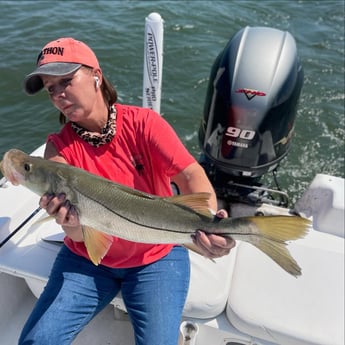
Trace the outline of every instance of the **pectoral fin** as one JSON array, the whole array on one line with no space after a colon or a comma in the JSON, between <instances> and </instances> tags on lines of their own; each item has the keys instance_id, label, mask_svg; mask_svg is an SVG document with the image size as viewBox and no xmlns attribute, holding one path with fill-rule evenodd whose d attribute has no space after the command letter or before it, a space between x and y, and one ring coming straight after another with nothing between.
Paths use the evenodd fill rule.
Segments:
<instances>
[{"instance_id":1,"label":"pectoral fin","mask_svg":"<svg viewBox=\"0 0 345 345\"><path fill-rule=\"evenodd\" d=\"M84 242L89 256L91 261L97 266L101 261L108 251L113 241L112 236L106 234L96 230L90 227L83 226L83 230Z\"/></svg>"}]
</instances>

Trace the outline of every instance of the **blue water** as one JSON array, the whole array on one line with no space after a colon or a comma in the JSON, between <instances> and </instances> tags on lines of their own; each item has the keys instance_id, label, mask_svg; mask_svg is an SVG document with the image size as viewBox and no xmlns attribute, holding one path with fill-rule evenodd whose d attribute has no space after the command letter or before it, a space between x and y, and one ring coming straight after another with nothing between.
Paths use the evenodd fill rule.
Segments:
<instances>
[{"instance_id":1,"label":"blue water","mask_svg":"<svg viewBox=\"0 0 345 345\"><path fill-rule=\"evenodd\" d=\"M44 141L47 133L59 130L57 113L50 104L45 93L34 96L26 96L22 90L22 81L25 75L33 70L37 54L45 43L62 36L72 36L86 42L96 51L104 73L116 86L121 102L142 105L142 86L144 22L146 16L152 12L159 12L164 20L164 56L162 102L161 111L194 155L198 157L200 152L197 137L206 91L210 69L215 58L233 34L245 26L269 26L288 31L295 37L305 73L305 80L296 121L296 130L290 153L282 163L278 175L281 186L294 199L298 198L317 172L344 177L344 1L233 1L0 1L0 44L1 48L0 69L0 112L0 155L14 147L30 152Z\"/></svg>"}]
</instances>

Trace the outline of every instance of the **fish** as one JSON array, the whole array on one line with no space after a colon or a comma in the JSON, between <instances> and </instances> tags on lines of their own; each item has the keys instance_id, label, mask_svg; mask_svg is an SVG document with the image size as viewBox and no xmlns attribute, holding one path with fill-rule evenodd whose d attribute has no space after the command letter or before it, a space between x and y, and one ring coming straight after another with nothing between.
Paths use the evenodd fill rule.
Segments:
<instances>
[{"instance_id":1,"label":"fish","mask_svg":"<svg viewBox=\"0 0 345 345\"><path fill-rule=\"evenodd\" d=\"M77 212L82 226L84 241L90 259L95 265L99 264L111 246L114 236L126 240L143 243L166 244L182 245L201 254L193 241L193 237L199 229L208 234L214 234L249 243L256 247L267 255L287 272L296 277L301 275L301 268L291 255L287 247L288 242L302 238L308 233L310 226L310 220L296 215L253 216L221 219L214 216L209 208L208 201L211 194L205 192L162 197L140 191L93 174L80 168L30 155L17 149L11 149L5 153L0 165L4 177L14 185L22 185L40 196L46 193L58 195L64 193Z\"/></svg>"}]
</instances>

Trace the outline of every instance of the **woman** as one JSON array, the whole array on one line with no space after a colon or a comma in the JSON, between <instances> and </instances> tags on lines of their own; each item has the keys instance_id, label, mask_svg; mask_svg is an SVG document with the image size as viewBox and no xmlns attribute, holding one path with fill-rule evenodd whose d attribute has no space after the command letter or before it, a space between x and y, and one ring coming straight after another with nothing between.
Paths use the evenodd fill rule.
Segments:
<instances>
[{"instance_id":1,"label":"woman","mask_svg":"<svg viewBox=\"0 0 345 345\"><path fill-rule=\"evenodd\" d=\"M175 183L181 193L208 192L212 194L208 204L213 211L217 210L216 196L203 170L182 144L173 130L161 116L148 109L116 103L117 97L116 91L103 75L95 54L87 45L72 38L61 38L47 44L39 54L36 70L25 78L24 88L28 94L34 94L44 88L47 92L53 105L60 111L60 120L64 125L60 132L48 136L45 154L46 159L73 165L117 182L142 191L161 196L171 196L171 182ZM87 323L111 301L120 289L135 331L136 345L177 345L179 325L189 285L189 258L185 247L170 245L155 245L129 242L115 237L109 250L99 266L95 266L89 259L83 240L82 229L76 212L64 195L43 195L39 205L56 218L66 234L65 244L58 255L46 287L39 299L21 334L19 344L70 344ZM205 256L212 258L228 254L235 241L199 232L195 235L195 243Z\"/></svg>"}]
</instances>

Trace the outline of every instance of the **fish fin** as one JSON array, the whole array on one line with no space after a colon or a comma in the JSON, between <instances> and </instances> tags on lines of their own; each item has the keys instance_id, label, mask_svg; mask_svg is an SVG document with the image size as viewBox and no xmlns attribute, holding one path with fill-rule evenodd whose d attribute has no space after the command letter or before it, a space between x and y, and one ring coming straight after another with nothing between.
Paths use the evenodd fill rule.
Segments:
<instances>
[{"instance_id":1,"label":"fish fin","mask_svg":"<svg viewBox=\"0 0 345 345\"><path fill-rule=\"evenodd\" d=\"M287 248L285 243L281 243L277 242L264 238L256 243L251 243L266 254L282 268L287 272L296 277L296 278L301 275L301 268L294 259Z\"/></svg>"},{"instance_id":2,"label":"fish fin","mask_svg":"<svg viewBox=\"0 0 345 345\"><path fill-rule=\"evenodd\" d=\"M182 206L187 207L204 216L211 218L213 218L213 215L209 207L209 203L208 202L210 198L211 194L206 192L199 192L201 193L186 194L182 195L178 195L165 198L164 199L165 201L178 205Z\"/></svg>"},{"instance_id":3,"label":"fish fin","mask_svg":"<svg viewBox=\"0 0 345 345\"><path fill-rule=\"evenodd\" d=\"M101 261L108 251L113 241L112 235L111 236L87 226L83 226L82 229L83 230L84 242L89 256L91 261L97 266Z\"/></svg>"},{"instance_id":4,"label":"fish fin","mask_svg":"<svg viewBox=\"0 0 345 345\"><path fill-rule=\"evenodd\" d=\"M204 256L204 255L202 251L196 244L192 243L184 243L183 246L189 250L190 250L200 255Z\"/></svg>"},{"instance_id":5,"label":"fish fin","mask_svg":"<svg viewBox=\"0 0 345 345\"><path fill-rule=\"evenodd\" d=\"M36 225L42 224L55 219L55 218L56 217L52 216L49 215L45 217L37 220L37 221L34 222L34 226L35 225L38 224Z\"/></svg>"},{"instance_id":6,"label":"fish fin","mask_svg":"<svg viewBox=\"0 0 345 345\"><path fill-rule=\"evenodd\" d=\"M311 220L297 216L257 216L255 217L246 217L246 219L255 224L255 225L260 232L260 234L266 238L276 241L281 242L303 238L307 233L311 226Z\"/></svg>"},{"instance_id":7,"label":"fish fin","mask_svg":"<svg viewBox=\"0 0 345 345\"><path fill-rule=\"evenodd\" d=\"M301 269L295 260L294 260L286 247L286 241L299 239L305 236L311 224L311 223L308 219L296 216L264 216L260 217L247 217L246 219L253 223L256 228L258 236L253 240L249 242L261 250L270 257L286 271L296 277L301 275Z\"/></svg>"}]
</instances>

